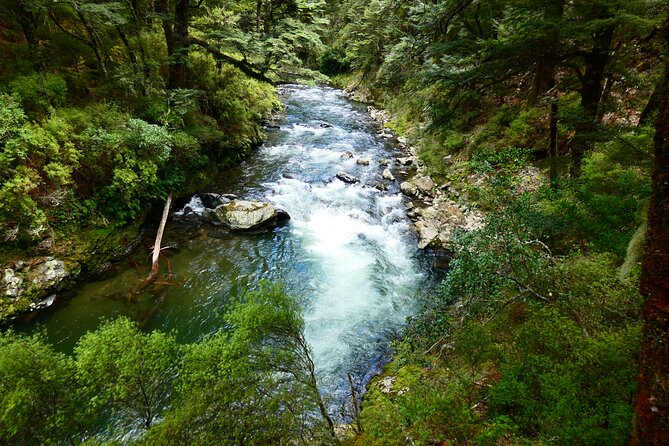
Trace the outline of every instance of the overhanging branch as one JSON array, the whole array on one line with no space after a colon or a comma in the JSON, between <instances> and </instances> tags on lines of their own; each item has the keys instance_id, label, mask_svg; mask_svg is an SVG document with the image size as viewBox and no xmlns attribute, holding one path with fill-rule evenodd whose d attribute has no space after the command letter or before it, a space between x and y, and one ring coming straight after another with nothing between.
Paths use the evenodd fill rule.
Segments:
<instances>
[{"instance_id":1,"label":"overhanging branch","mask_svg":"<svg viewBox=\"0 0 669 446\"><path fill-rule=\"evenodd\" d=\"M189 37L186 43L188 45L186 46L195 45L199 46L207 51L216 59L232 65L250 77L259 81L273 85L276 83L270 79L263 73L259 71L251 64L243 60L236 59L222 52L205 41L197 38Z\"/></svg>"}]
</instances>

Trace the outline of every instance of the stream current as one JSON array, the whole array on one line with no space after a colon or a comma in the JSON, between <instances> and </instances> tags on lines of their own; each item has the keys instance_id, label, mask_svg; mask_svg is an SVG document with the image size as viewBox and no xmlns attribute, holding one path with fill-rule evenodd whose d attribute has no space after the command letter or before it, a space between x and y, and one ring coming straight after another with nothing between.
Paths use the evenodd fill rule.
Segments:
<instances>
[{"instance_id":1,"label":"stream current","mask_svg":"<svg viewBox=\"0 0 669 446\"><path fill-rule=\"evenodd\" d=\"M240 165L226 172L212 191L269 201L290 213L291 221L262 234L225 233L206 226L199 230L179 228L178 220L169 222L163 242L176 241L177 249L166 250L178 286L167 286L128 302L128 293L146 273L148 262L144 249L135 258L137 269L130 260L115 266L104 278L78 286L70 297L39 314L27 329L44 326L49 339L59 350L69 352L86 331L95 329L102 319L125 315L137 320L145 330L175 331L180 342L193 342L220 328L230 301L248 289L256 289L261 280L284 283L285 289L301 301L306 325L306 338L312 349L323 394L330 398L333 415L340 415L349 395L347 372L353 373L359 391L388 358L389 341L401 331L407 317L414 312L418 295L434 283L428 260L417 248L396 182L388 184L388 192L373 187L382 182L380 159L393 159L393 148L386 139L376 137L376 127L362 105L350 102L336 89L325 87L285 86L280 88L286 110L277 128L268 129L266 143ZM361 180L355 184L347 184L334 177L343 171ZM356 159L369 160L369 165L357 164ZM191 200L191 206L197 207L197 200Z\"/></svg>"}]
</instances>

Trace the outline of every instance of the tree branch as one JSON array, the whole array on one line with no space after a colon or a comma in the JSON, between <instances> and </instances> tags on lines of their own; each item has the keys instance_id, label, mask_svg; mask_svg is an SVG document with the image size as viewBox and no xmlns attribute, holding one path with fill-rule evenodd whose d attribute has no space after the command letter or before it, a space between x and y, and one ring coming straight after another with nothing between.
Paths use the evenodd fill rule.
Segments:
<instances>
[{"instance_id":1,"label":"tree branch","mask_svg":"<svg viewBox=\"0 0 669 446\"><path fill-rule=\"evenodd\" d=\"M193 37L189 37L186 43L187 46L194 45L200 46L208 52L214 57L219 60L234 66L248 76L261 82L267 83L271 85L275 85L275 82L268 78L263 72L257 71L257 68L244 60L238 60L224 53L203 40Z\"/></svg>"}]
</instances>

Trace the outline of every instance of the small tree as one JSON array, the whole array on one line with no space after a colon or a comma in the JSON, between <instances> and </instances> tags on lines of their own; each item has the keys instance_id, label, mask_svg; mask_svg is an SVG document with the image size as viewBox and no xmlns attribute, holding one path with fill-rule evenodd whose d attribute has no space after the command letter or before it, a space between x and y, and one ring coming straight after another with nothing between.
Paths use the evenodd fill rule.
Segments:
<instances>
[{"instance_id":1,"label":"small tree","mask_svg":"<svg viewBox=\"0 0 669 446\"><path fill-rule=\"evenodd\" d=\"M126 318L120 318L114 321L106 323L96 331L87 333L79 342L75 349L77 373L91 401L91 409L104 411L111 414L122 413L130 416L135 420L140 420L143 427L149 428L169 396L176 373L178 346L173 336L157 331L146 333L141 332L135 323Z\"/></svg>"},{"instance_id":2,"label":"small tree","mask_svg":"<svg viewBox=\"0 0 669 446\"><path fill-rule=\"evenodd\" d=\"M0 334L0 444L52 444L75 443L76 433L83 427L79 422L83 420L83 412L74 377L74 363L70 358L62 354L54 352L41 335L29 336L16 335L12 331Z\"/></svg>"},{"instance_id":3,"label":"small tree","mask_svg":"<svg viewBox=\"0 0 669 446\"><path fill-rule=\"evenodd\" d=\"M329 431L321 441L335 442L333 424L318 389L311 353L303 335L304 324L297 302L277 286L263 285L258 291L250 292L227 314L230 329L215 334L199 343L191 345L185 355L174 408L165 421L150 431L146 441L150 444L240 444L252 445L279 444L304 444L318 436L321 428ZM322 420L313 416L320 411Z\"/></svg>"}]
</instances>

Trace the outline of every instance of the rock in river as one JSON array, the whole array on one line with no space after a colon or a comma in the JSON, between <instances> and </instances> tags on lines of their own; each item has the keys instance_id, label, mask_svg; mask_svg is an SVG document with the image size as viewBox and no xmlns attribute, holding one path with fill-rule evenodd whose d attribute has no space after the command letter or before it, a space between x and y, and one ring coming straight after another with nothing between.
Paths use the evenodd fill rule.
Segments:
<instances>
[{"instance_id":1,"label":"rock in river","mask_svg":"<svg viewBox=\"0 0 669 446\"><path fill-rule=\"evenodd\" d=\"M279 214L279 210L271 204L258 201L251 201L239 200L233 202L221 205L215 209L216 215L221 222L227 225L232 229L251 229L266 223L277 221ZM285 211L282 214L285 220Z\"/></svg>"},{"instance_id":2,"label":"rock in river","mask_svg":"<svg viewBox=\"0 0 669 446\"><path fill-rule=\"evenodd\" d=\"M342 181L349 184L353 184L359 182L359 179L353 176L343 172L341 172L336 174L336 178L337 178Z\"/></svg>"}]
</instances>

